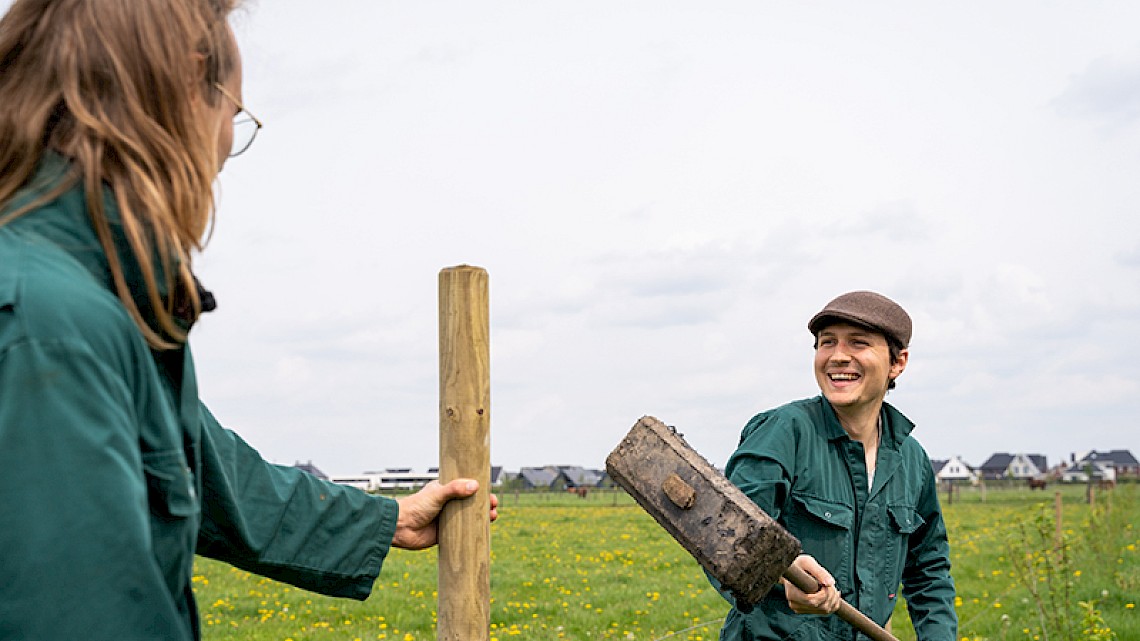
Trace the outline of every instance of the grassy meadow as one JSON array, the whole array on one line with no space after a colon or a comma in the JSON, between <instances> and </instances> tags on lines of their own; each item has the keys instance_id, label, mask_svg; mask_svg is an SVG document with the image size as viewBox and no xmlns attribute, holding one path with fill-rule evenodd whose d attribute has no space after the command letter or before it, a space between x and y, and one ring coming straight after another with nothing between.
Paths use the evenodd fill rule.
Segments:
<instances>
[{"instance_id":1,"label":"grassy meadow","mask_svg":"<svg viewBox=\"0 0 1140 641\"><path fill-rule=\"evenodd\" d=\"M595 492L585 499L563 494L502 494L501 520L492 526L492 640L601 639L703 641L715 639L728 606L708 585L700 568L670 536L624 494ZM1085 487L1052 485L1044 492L991 486L986 493L964 487L951 504L942 496L951 540L961 638L970 641L1053 641L1081 639L1126 641L1140 639L1140 550L1140 487L1128 484L1096 495L1092 508L1085 502ZM206 641L396 640L423 641L435 639L436 551L408 552L396 549L388 559L371 598L364 602L323 597L205 559L198 559L194 581ZM892 622L893 632L903 641L915 638L902 602ZM1054 491L1063 492L1062 545L1058 547L1054 522Z\"/></svg>"}]
</instances>

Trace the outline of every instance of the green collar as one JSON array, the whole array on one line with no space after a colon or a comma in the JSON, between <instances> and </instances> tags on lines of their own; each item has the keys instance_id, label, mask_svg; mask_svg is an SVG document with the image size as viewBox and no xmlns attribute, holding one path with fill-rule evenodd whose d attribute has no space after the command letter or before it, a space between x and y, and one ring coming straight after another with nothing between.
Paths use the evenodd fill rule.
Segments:
<instances>
[{"instance_id":1,"label":"green collar","mask_svg":"<svg viewBox=\"0 0 1140 641\"><path fill-rule=\"evenodd\" d=\"M915 426L909 419L891 405L884 401L880 412L880 423L882 427L882 435L881 444L897 449L913 430ZM826 418L824 426L825 435L828 440L835 440L849 437L848 433L844 430L833 407L822 394L817 397L825 410L823 413Z\"/></svg>"}]
</instances>

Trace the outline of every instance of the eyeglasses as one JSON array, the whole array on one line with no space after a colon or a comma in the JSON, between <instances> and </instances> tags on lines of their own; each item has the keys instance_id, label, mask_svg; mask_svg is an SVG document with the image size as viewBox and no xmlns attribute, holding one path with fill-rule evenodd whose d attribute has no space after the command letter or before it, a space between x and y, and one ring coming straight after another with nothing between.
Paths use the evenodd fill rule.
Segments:
<instances>
[{"instance_id":1,"label":"eyeglasses","mask_svg":"<svg viewBox=\"0 0 1140 641\"><path fill-rule=\"evenodd\" d=\"M235 105L238 110L234 117L233 124L233 134L231 150L229 154L230 159L245 152L252 144L259 130L263 127L263 123L251 113L227 90L220 83L215 83L215 87L221 94Z\"/></svg>"}]
</instances>

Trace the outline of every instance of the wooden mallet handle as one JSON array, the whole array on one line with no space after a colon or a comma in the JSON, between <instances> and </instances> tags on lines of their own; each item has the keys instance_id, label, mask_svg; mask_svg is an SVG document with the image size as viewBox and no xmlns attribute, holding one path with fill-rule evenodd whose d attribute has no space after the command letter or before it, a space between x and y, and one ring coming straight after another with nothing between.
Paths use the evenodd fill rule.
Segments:
<instances>
[{"instance_id":1,"label":"wooden mallet handle","mask_svg":"<svg viewBox=\"0 0 1140 641\"><path fill-rule=\"evenodd\" d=\"M845 601L841 601L840 607L835 614L875 641L899 641L898 639L861 612ZM814 594L821 589L819 582L813 577L796 566L791 564L782 575L805 594Z\"/></svg>"}]
</instances>

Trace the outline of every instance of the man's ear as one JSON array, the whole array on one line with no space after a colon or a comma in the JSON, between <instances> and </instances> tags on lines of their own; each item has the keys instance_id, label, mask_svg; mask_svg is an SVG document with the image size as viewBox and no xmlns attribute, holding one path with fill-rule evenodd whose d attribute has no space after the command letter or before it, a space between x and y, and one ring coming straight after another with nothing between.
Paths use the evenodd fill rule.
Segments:
<instances>
[{"instance_id":1,"label":"man's ear","mask_svg":"<svg viewBox=\"0 0 1140 641\"><path fill-rule=\"evenodd\" d=\"M904 349L899 351L898 355L894 363L891 364L889 375L889 380L894 380L905 370L909 356L909 349Z\"/></svg>"},{"instance_id":2,"label":"man's ear","mask_svg":"<svg viewBox=\"0 0 1140 641\"><path fill-rule=\"evenodd\" d=\"M189 70L190 75L186 80L191 100L195 102L204 101L203 91L206 86L207 68L207 57L203 54L198 52L190 53L191 63Z\"/></svg>"}]
</instances>

